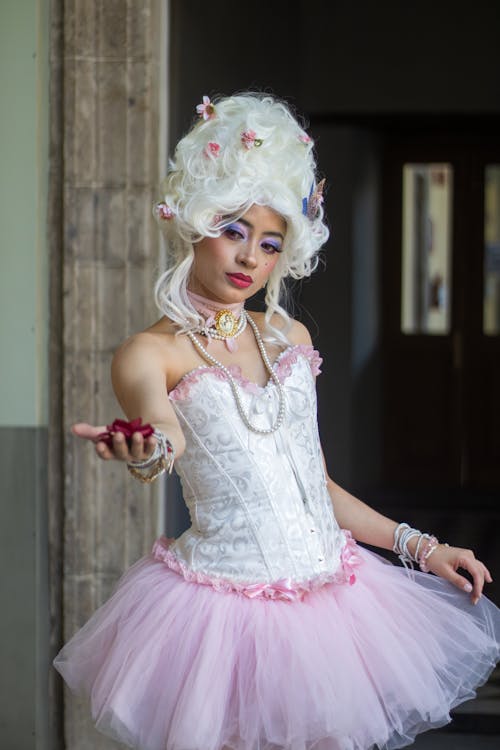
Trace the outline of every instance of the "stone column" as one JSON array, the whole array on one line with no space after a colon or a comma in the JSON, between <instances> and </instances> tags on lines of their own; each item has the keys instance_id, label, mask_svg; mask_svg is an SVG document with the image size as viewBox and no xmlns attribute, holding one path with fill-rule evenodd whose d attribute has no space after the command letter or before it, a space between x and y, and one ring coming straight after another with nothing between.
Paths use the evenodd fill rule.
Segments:
<instances>
[{"instance_id":1,"label":"stone column","mask_svg":"<svg viewBox=\"0 0 500 750\"><path fill-rule=\"evenodd\" d=\"M62 605L64 640L68 639L107 597L123 570L150 548L157 531L157 490L132 481L122 464L99 462L91 447L70 435L69 425L80 420L103 425L121 413L112 393L109 373L112 353L127 336L146 327L158 317L151 294L158 262L159 234L151 213L159 179L160 59L163 5L162 0L53 0L53 22L59 24L59 43L52 48L52 69L61 77L62 94L59 115L62 126L61 188L63 207L60 218L62 317L60 334L62 406L60 421L62 434L63 486L53 499L51 532L57 556L57 518L62 537ZM64 706L64 729L66 750L99 750L118 746L95 731L90 720L88 706L67 693ZM57 473L57 449L51 457L51 474ZM52 106L57 107L56 92L52 92Z\"/></svg>"}]
</instances>

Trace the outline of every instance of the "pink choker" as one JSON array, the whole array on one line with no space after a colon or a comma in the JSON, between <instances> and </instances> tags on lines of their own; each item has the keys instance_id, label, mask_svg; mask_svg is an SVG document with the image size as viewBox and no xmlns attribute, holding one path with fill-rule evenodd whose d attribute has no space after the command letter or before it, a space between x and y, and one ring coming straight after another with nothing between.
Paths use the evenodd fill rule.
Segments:
<instances>
[{"instance_id":1,"label":"pink choker","mask_svg":"<svg viewBox=\"0 0 500 750\"><path fill-rule=\"evenodd\" d=\"M247 323L247 317L244 308L244 303L223 304L187 290L189 301L196 311L205 317L205 326L193 331L207 337L207 347L212 339L224 340L227 350L232 352L236 351L238 347L235 339L245 330Z\"/></svg>"}]
</instances>

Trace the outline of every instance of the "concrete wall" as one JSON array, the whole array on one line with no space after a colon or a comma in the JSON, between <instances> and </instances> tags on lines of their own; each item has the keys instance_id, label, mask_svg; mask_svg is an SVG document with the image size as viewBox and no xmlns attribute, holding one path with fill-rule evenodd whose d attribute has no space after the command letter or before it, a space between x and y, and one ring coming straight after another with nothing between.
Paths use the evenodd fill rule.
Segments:
<instances>
[{"instance_id":1,"label":"concrete wall","mask_svg":"<svg viewBox=\"0 0 500 750\"><path fill-rule=\"evenodd\" d=\"M0 679L0 747L10 750L49 749L47 690L48 656L47 494L46 455L48 398L47 392L48 290L48 255L46 237L48 150L48 0L2 0L0 7L0 98L2 110L0 121L0 370L0 597L3 609L0 625L1 662Z\"/></svg>"},{"instance_id":2,"label":"concrete wall","mask_svg":"<svg viewBox=\"0 0 500 750\"><path fill-rule=\"evenodd\" d=\"M111 390L110 365L113 353L129 335L145 328L159 316L151 294L158 265L160 235L151 208L158 195L165 94L164 51L167 37L165 0L52 0L54 32L50 70L61 72L59 87L51 86L51 109L60 116L58 133L51 127L51 146L57 149L60 169L51 185L63 207L60 221L50 221L50 231L59 247L60 282L56 296L61 300L61 324L58 337L63 363L51 362L51 383L59 368L62 403L56 421L61 439L61 459L54 455L50 460L49 482L57 474L62 484L59 501L50 493L51 522L56 514L59 520L63 587L61 605L54 613L55 622L62 620L63 638L66 642L110 595L123 570L149 550L158 531L160 482L148 486L132 480L122 464L98 461L90 445L75 439L67 428L81 419L105 426L122 413ZM94 729L87 699L75 697L65 688L63 718L64 747L68 750L107 750L118 745ZM51 533L51 554L58 538Z\"/></svg>"}]
</instances>

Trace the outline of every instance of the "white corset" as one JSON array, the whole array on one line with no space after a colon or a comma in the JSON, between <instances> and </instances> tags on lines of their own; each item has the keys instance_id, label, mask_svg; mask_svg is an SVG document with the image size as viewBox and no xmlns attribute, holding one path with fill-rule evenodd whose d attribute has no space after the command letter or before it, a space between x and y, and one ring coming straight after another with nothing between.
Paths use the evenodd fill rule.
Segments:
<instances>
[{"instance_id":1,"label":"white corset","mask_svg":"<svg viewBox=\"0 0 500 750\"><path fill-rule=\"evenodd\" d=\"M286 402L285 421L276 432L264 435L249 431L238 412L230 384L218 367L200 366L186 375L169 395L186 439L186 450L176 463L176 469L181 479L184 498L190 513L191 527L170 545L155 545L155 554L190 579L217 585L252 590L252 584L278 584L295 590L332 580L349 580L351 571L342 571L347 535L340 529L334 516L321 456L316 414L315 373L319 371L320 356L309 346L298 345L286 348L273 366L283 385ZM252 424L264 428L275 423L278 407L278 390L271 379L264 388L245 380L234 365L231 370L239 384L243 406Z\"/></svg>"}]
</instances>

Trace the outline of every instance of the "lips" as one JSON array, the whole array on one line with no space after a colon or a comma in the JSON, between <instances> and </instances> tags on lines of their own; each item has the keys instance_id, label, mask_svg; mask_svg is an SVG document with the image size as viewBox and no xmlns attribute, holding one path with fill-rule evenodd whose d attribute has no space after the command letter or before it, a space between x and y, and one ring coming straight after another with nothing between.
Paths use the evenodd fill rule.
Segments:
<instances>
[{"instance_id":1,"label":"lips","mask_svg":"<svg viewBox=\"0 0 500 750\"><path fill-rule=\"evenodd\" d=\"M253 281L252 277L241 273L228 273L226 274L230 281L240 288L244 288L249 286Z\"/></svg>"}]
</instances>

